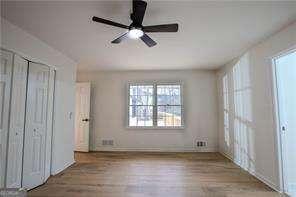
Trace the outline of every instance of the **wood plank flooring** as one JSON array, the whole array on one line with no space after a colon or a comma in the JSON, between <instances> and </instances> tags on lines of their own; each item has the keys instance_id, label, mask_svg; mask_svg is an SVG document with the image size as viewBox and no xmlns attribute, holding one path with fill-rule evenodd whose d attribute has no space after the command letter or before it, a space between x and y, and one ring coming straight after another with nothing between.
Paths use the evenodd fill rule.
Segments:
<instances>
[{"instance_id":1,"label":"wood plank flooring","mask_svg":"<svg viewBox=\"0 0 296 197\"><path fill-rule=\"evenodd\" d=\"M28 196L34 196L87 197L146 197L156 196L169 197L233 197L237 196L250 197L256 196L261 197L281 196L279 194L243 170L238 167L219 153L164 153L130 152L92 152L90 153L75 153L75 157L76 163L61 173L50 178L47 183L30 191Z\"/></svg>"}]
</instances>

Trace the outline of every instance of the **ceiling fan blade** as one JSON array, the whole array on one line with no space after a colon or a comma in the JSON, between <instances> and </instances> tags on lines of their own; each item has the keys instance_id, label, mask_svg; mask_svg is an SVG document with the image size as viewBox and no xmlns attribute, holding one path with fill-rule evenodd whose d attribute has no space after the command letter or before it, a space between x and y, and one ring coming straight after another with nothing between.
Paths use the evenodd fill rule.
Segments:
<instances>
[{"instance_id":1,"label":"ceiling fan blade","mask_svg":"<svg viewBox=\"0 0 296 197\"><path fill-rule=\"evenodd\" d=\"M124 25L119 23L108 20L94 16L93 16L92 20L96 22L97 22L109 25L118 27L126 29L129 29L129 26Z\"/></svg>"},{"instance_id":2,"label":"ceiling fan blade","mask_svg":"<svg viewBox=\"0 0 296 197\"><path fill-rule=\"evenodd\" d=\"M128 37L128 33L130 32L127 32L117 38L115 40L111 41L111 43L116 44L118 44L124 40L126 40Z\"/></svg>"},{"instance_id":3,"label":"ceiling fan blade","mask_svg":"<svg viewBox=\"0 0 296 197\"><path fill-rule=\"evenodd\" d=\"M144 17L147 5L148 4L144 1L140 0L133 0L133 12L131 16L132 21L137 25L141 25Z\"/></svg>"},{"instance_id":4,"label":"ceiling fan blade","mask_svg":"<svg viewBox=\"0 0 296 197\"><path fill-rule=\"evenodd\" d=\"M144 32L177 32L178 30L178 24L174 23L176 24L166 24L160 25L148 26L144 26L143 29Z\"/></svg>"},{"instance_id":5,"label":"ceiling fan blade","mask_svg":"<svg viewBox=\"0 0 296 197\"><path fill-rule=\"evenodd\" d=\"M141 39L147 46L152 47L156 45L157 43L153 40L146 34L144 34L141 38L140 36Z\"/></svg>"}]
</instances>

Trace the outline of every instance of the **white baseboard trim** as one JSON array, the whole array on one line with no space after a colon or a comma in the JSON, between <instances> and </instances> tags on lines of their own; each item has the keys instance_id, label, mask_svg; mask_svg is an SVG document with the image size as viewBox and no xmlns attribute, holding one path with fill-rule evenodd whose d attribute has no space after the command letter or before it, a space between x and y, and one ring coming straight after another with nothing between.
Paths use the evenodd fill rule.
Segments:
<instances>
[{"instance_id":1,"label":"white baseboard trim","mask_svg":"<svg viewBox=\"0 0 296 197\"><path fill-rule=\"evenodd\" d=\"M51 175L55 175L61 172L75 163L75 161L73 160L67 163L62 167L51 171Z\"/></svg>"},{"instance_id":2,"label":"white baseboard trim","mask_svg":"<svg viewBox=\"0 0 296 197\"><path fill-rule=\"evenodd\" d=\"M280 193L282 193L282 192L278 187L278 186L266 178L261 174L253 170L248 170L248 172L264 183L276 191Z\"/></svg>"},{"instance_id":3,"label":"white baseboard trim","mask_svg":"<svg viewBox=\"0 0 296 197\"><path fill-rule=\"evenodd\" d=\"M135 151L142 152L216 152L218 151L217 148L203 148L199 149L189 148L134 148L128 147L130 148L124 147L95 147L97 148L93 151L126 151L137 152Z\"/></svg>"},{"instance_id":4,"label":"white baseboard trim","mask_svg":"<svg viewBox=\"0 0 296 197\"><path fill-rule=\"evenodd\" d=\"M282 192L278 187L278 186L271 181L266 178L261 174L252 169L246 169L242 168L239 164L234 161L232 157L225 153L221 151L219 153L221 154L230 160L239 167L243 169L244 170L245 170L258 179L262 182L267 185L271 188L280 193L282 193Z\"/></svg>"},{"instance_id":5,"label":"white baseboard trim","mask_svg":"<svg viewBox=\"0 0 296 197\"><path fill-rule=\"evenodd\" d=\"M219 151L219 153L223 155L223 156L227 158L233 162L233 158L229 155L223 152Z\"/></svg>"}]
</instances>

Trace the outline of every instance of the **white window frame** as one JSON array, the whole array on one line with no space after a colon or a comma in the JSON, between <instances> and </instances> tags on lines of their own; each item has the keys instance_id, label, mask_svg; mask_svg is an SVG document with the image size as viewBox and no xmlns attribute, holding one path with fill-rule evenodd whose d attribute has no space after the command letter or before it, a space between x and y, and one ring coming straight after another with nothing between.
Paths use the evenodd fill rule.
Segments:
<instances>
[{"instance_id":1,"label":"white window frame","mask_svg":"<svg viewBox=\"0 0 296 197\"><path fill-rule=\"evenodd\" d=\"M131 82L127 84L127 94L126 99L127 97L126 108L126 112L125 114L127 118L126 119L126 128L131 129L155 130L181 130L185 129L185 125L184 106L184 98L183 100L184 95L183 86L184 86L183 82L155 82L151 81L153 82ZM159 85L180 85L181 115L181 126L157 126L157 86ZM153 126L130 126L129 124L130 110L129 112L130 102L130 86L140 86L143 85L152 85L153 87Z\"/></svg>"}]
</instances>

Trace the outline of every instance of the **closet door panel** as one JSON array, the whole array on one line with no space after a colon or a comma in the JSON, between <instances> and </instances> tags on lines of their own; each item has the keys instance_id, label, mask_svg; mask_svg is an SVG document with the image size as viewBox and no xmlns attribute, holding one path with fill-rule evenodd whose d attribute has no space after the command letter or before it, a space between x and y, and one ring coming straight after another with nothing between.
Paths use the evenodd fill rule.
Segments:
<instances>
[{"instance_id":1,"label":"closet door panel","mask_svg":"<svg viewBox=\"0 0 296 197\"><path fill-rule=\"evenodd\" d=\"M46 143L46 149L45 168L45 177L44 182L49 178L51 171L51 165L52 141L53 120L53 115L54 99L54 95L55 77L55 70L51 69L50 72L49 78L48 95L48 112L47 124Z\"/></svg>"},{"instance_id":2,"label":"closet door panel","mask_svg":"<svg viewBox=\"0 0 296 197\"><path fill-rule=\"evenodd\" d=\"M24 154L23 177L23 187L30 189L42 184L44 180L45 162L46 137L47 123L47 111L48 91L49 71L49 67L39 64L34 63L30 63L29 66L28 84L27 99L26 118L25 135Z\"/></svg>"},{"instance_id":3,"label":"closet door panel","mask_svg":"<svg viewBox=\"0 0 296 197\"><path fill-rule=\"evenodd\" d=\"M9 135L7 168L7 172L6 187L11 188L21 188L22 168L23 144L23 141L25 118L26 91L27 77L28 61L16 55L14 57L13 74L11 100L10 123Z\"/></svg>"},{"instance_id":4,"label":"closet door panel","mask_svg":"<svg viewBox=\"0 0 296 197\"><path fill-rule=\"evenodd\" d=\"M13 54L9 52L1 50L0 67L0 188L4 186L5 180L6 164L7 158L6 154L7 150L7 140L9 124L9 116L10 96L11 82L12 64Z\"/></svg>"}]
</instances>

